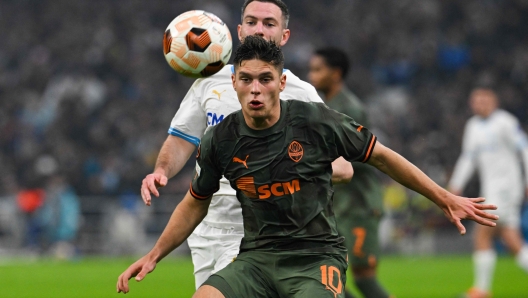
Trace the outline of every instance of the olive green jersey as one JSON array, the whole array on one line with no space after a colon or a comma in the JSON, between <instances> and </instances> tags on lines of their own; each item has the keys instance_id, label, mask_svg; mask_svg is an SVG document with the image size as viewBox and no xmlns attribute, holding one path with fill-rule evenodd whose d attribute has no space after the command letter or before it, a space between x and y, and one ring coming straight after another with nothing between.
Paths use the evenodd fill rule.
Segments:
<instances>
[{"instance_id":1,"label":"olive green jersey","mask_svg":"<svg viewBox=\"0 0 528 298\"><path fill-rule=\"evenodd\" d=\"M248 250L302 249L307 251L338 252L344 250L343 239L337 231L333 208L333 190L331 182L332 170L331 163L340 156L352 161L368 161L376 142L376 137L349 117L328 108L323 103L307 103L295 100L281 101L281 112L279 121L271 127L263 130L253 130L247 126L241 111L234 112L204 134L197 157L200 169L191 184L190 192L197 199L206 199L218 189L220 177L225 176L237 193L237 198L241 202L245 235L241 243L241 252Z\"/></svg>"},{"instance_id":2,"label":"olive green jersey","mask_svg":"<svg viewBox=\"0 0 528 298\"><path fill-rule=\"evenodd\" d=\"M383 209L383 198L381 182L379 177L377 176L376 169L371 166L357 162L353 162L354 174L352 181L348 184L336 185L334 194L335 200L334 208L337 216L349 217L353 215L375 215L380 216ZM328 107L349 116L359 123L368 127L369 123L367 117L365 109L361 101L348 89L345 86L337 95L330 100L325 102Z\"/></svg>"}]
</instances>

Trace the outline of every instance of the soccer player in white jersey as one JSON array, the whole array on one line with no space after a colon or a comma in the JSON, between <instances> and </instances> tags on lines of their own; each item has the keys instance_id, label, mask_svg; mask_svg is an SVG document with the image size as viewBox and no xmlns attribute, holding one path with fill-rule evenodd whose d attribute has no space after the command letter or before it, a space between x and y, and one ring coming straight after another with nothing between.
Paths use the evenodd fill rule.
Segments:
<instances>
[{"instance_id":1,"label":"soccer player in white jersey","mask_svg":"<svg viewBox=\"0 0 528 298\"><path fill-rule=\"evenodd\" d=\"M233 66L228 65L211 77L196 80L183 100L179 109L173 119L169 131L169 135L162 147L153 173L146 176L142 183L141 192L142 198L147 205L151 205L151 193L159 197L158 188L166 185L168 179L178 173L199 144L200 140L208 126L216 125L231 113L241 109L237 96L232 84L231 77ZM228 265L238 253L243 232L241 206L228 182L225 178L221 181L219 191L214 194L206 217L188 238L194 266L196 289L212 274ZM289 15L287 6L281 0L246 0L242 7L242 22L237 29L240 41L246 36L256 34L275 41L282 47L289 40L290 31L287 27ZM286 86L280 98L286 100L293 99L322 102L314 87L302 80L286 69L287 82ZM333 183L346 182L351 179L353 171L350 163L341 158L333 163L334 174Z\"/></svg>"},{"instance_id":2,"label":"soccer player in white jersey","mask_svg":"<svg viewBox=\"0 0 528 298\"><path fill-rule=\"evenodd\" d=\"M526 135L521 129L518 120L511 114L498 108L498 99L496 94L492 89L478 88L471 92L469 100L470 106L475 115L469 119L464 130L462 152L456 164L454 172L448 186L449 190L455 194L460 194L473 173L474 169L478 169L481 188L481 196L486 198L487 203L498 206L497 211L489 211L499 215L497 227L493 228L479 225L475 227L473 260L474 264L474 286L464 295L471 298L491 297L491 287L496 259L496 253L493 247L493 238L498 232L506 245L516 257L517 264L528 272L528 245L524 243L520 231L520 209L524 193L528 193L528 181L522 180L521 164L525 164L523 169L528 170L528 143ZM524 163L519 160L519 156L523 157Z\"/></svg>"}]
</instances>

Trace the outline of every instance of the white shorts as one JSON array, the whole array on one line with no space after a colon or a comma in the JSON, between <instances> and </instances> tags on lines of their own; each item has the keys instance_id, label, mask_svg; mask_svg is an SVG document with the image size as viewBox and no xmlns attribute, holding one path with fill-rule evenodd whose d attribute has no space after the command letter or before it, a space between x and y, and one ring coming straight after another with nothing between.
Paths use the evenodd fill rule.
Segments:
<instances>
[{"instance_id":1,"label":"white shorts","mask_svg":"<svg viewBox=\"0 0 528 298\"><path fill-rule=\"evenodd\" d=\"M493 204L497 206L497 210L490 210L486 212L498 215L499 219L497 222L499 225L508 227L519 228L521 220L520 222L521 209L523 198L523 194L511 189L503 189L501 190L497 189L493 191L489 191L485 196L486 200L483 204Z\"/></svg>"},{"instance_id":2,"label":"white shorts","mask_svg":"<svg viewBox=\"0 0 528 298\"><path fill-rule=\"evenodd\" d=\"M241 240L243 236L243 232L232 228L219 228L210 226L202 221L196 228L187 240L189 246L191 250L192 259L194 267L195 285L197 289L213 274L227 266L238 254Z\"/></svg>"}]
</instances>

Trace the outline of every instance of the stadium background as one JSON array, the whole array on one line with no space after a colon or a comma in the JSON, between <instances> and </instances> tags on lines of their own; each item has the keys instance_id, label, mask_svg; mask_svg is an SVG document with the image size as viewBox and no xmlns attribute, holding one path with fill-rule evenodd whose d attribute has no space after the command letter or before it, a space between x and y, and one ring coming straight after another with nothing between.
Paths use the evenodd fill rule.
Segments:
<instances>
[{"instance_id":1,"label":"stadium background","mask_svg":"<svg viewBox=\"0 0 528 298\"><path fill-rule=\"evenodd\" d=\"M46 250L28 250L24 242L27 217L17 204L17 197L22 190L45 189L51 175L62 175L81 200L81 227L75 239L75 259L93 256L135 256L149 249L163 228L171 211L187 189L194 163L192 158L179 175L172 179L152 208L143 207L138 196L141 179L152 170L159 148L166 137L169 123L193 80L177 74L169 68L162 54L162 37L167 24L179 13L193 9L212 11L228 24L237 46L236 27L239 22L241 0L117 1L1 0L0 8L0 261L53 256ZM463 126L470 114L467 104L468 91L476 84L491 85L499 93L503 107L518 117L528 131L528 1L383 0L369 1L310 0L296 1L286 1L290 8L292 37L284 49L288 68L305 80L308 60L315 47L330 45L345 48L354 64L346 82L368 106L372 121L372 128L380 140L420 167L439 184L445 186L459 153ZM386 178L386 216L383 224L382 239L385 255L409 257L463 254L469 259L471 237L458 237L456 229L426 200L393 184ZM474 178L465 191L465 195L477 195L479 183ZM174 254L189 256L185 245ZM524 230L528 234L528 213L525 211Z\"/></svg>"}]
</instances>

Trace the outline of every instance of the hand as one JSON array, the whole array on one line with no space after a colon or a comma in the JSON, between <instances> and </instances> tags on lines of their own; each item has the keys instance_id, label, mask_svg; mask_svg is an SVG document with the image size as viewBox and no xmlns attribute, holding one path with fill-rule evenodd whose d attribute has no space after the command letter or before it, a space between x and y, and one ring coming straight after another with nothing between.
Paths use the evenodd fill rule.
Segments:
<instances>
[{"instance_id":1,"label":"hand","mask_svg":"<svg viewBox=\"0 0 528 298\"><path fill-rule=\"evenodd\" d=\"M151 206L151 193L158 197L159 197L159 193L157 189L163 187L167 184L168 179L165 175L157 173L153 173L148 175L143 179L141 189L141 196L144 202L147 206Z\"/></svg>"},{"instance_id":2,"label":"hand","mask_svg":"<svg viewBox=\"0 0 528 298\"><path fill-rule=\"evenodd\" d=\"M143 257L134 263L125 270L118 278L117 285L116 284L117 293L123 292L125 294L129 292L128 280L135 276L135 280L139 282L139 281L143 280L146 275L154 270L156 266L156 261L151 259L148 255Z\"/></svg>"},{"instance_id":3,"label":"hand","mask_svg":"<svg viewBox=\"0 0 528 298\"><path fill-rule=\"evenodd\" d=\"M473 220L479 224L493 227L497 224L490 220L496 220L500 217L486 212L483 210L496 210L497 206L489 204L479 204L480 202L484 202L485 198L467 198L449 194L449 197L445 206L440 206L446 216L452 223L456 225L461 235L465 235L466 231L464 226L461 222L462 219L468 219Z\"/></svg>"}]
</instances>

